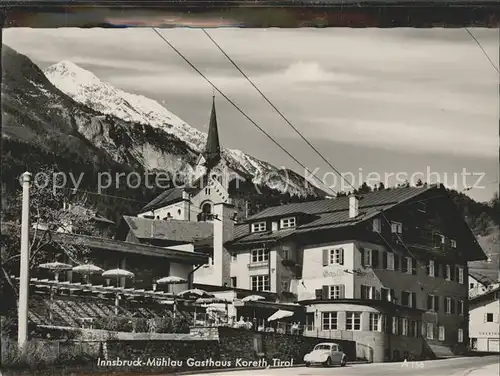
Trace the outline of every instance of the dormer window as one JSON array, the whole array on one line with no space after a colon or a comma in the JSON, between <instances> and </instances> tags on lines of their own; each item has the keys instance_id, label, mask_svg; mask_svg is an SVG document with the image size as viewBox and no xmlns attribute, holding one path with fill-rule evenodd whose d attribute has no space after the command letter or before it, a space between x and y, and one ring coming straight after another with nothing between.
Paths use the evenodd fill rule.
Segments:
<instances>
[{"instance_id":1,"label":"dormer window","mask_svg":"<svg viewBox=\"0 0 500 376\"><path fill-rule=\"evenodd\" d=\"M262 232L266 231L266 222L255 222L257 223L252 223L252 232Z\"/></svg>"},{"instance_id":2,"label":"dormer window","mask_svg":"<svg viewBox=\"0 0 500 376\"><path fill-rule=\"evenodd\" d=\"M450 239L450 242L451 248L456 248L457 244L456 246L456 241L452 239Z\"/></svg>"},{"instance_id":3,"label":"dormer window","mask_svg":"<svg viewBox=\"0 0 500 376\"><path fill-rule=\"evenodd\" d=\"M373 231L379 233L381 233L382 229L382 223L380 218L375 218L373 221Z\"/></svg>"},{"instance_id":4,"label":"dormer window","mask_svg":"<svg viewBox=\"0 0 500 376\"><path fill-rule=\"evenodd\" d=\"M296 226L296 218L294 217L288 217L290 218L285 218L281 219L280 224L281 229L292 228Z\"/></svg>"},{"instance_id":5,"label":"dormer window","mask_svg":"<svg viewBox=\"0 0 500 376\"><path fill-rule=\"evenodd\" d=\"M391 231L394 235L395 234L401 235L403 231L403 228L402 223L398 222L391 222Z\"/></svg>"}]
</instances>

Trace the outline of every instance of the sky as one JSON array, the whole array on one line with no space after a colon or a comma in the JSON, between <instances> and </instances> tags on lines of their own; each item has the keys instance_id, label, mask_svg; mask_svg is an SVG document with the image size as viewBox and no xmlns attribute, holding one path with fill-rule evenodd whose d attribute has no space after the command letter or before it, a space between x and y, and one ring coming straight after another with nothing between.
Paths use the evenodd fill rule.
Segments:
<instances>
[{"instance_id":1,"label":"sky","mask_svg":"<svg viewBox=\"0 0 500 376\"><path fill-rule=\"evenodd\" d=\"M340 28L318 29L244 29L224 28L207 30L212 37L286 117L337 170L347 175L347 180L357 185L362 181L373 183L380 178L392 185L395 176L441 182L460 191L473 185L466 193L478 201L488 201L499 188L499 74L465 29L358 29ZM39 29L17 28L4 30L4 43L30 58L43 69L62 60L69 60L123 90L155 99L193 127L207 132L213 89L151 29ZM161 29L162 34L251 118L294 156L335 190L350 188L337 177L334 181L332 170L290 127L240 74L200 29ZM304 175L303 169L258 130L221 96L217 94L216 99L220 138L224 147L238 149L275 165L288 167ZM495 66L499 66L499 30L471 28L471 32L478 40Z\"/></svg>"}]
</instances>

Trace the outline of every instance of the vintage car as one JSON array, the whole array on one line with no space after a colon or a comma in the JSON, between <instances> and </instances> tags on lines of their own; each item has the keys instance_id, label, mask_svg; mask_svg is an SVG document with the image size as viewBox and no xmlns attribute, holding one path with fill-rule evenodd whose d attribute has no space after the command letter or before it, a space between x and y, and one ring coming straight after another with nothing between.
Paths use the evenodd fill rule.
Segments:
<instances>
[{"instance_id":1,"label":"vintage car","mask_svg":"<svg viewBox=\"0 0 500 376\"><path fill-rule=\"evenodd\" d=\"M335 343L319 343L314 347L313 351L309 353L304 356L304 361L307 366L318 364L319 365L327 366L331 366L336 365L345 366L347 361L347 357L340 346Z\"/></svg>"}]
</instances>

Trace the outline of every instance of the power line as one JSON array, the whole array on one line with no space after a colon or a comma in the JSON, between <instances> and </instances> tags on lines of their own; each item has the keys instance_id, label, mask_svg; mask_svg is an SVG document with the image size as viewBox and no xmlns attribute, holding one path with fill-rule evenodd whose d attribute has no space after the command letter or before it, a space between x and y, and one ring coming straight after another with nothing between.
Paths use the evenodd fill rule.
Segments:
<instances>
[{"instance_id":1,"label":"power line","mask_svg":"<svg viewBox=\"0 0 500 376\"><path fill-rule=\"evenodd\" d=\"M488 54L482 46L480 42L478 40L472 33L468 28L464 28L467 33L468 33L478 46L486 57L492 66L496 71L496 72L500 74L500 70L499 69L492 60L489 56Z\"/></svg>"},{"instance_id":2,"label":"power line","mask_svg":"<svg viewBox=\"0 0 500 376\"><path fill-rule=\"evenodd\" d=\"M207 77L187 58L171 43L159 32L154 28L151 29L173 50L195 71L212 86L212 88L216 91L223 97L239 112L253 125L257 128L268 138L294 161L303 168L315 178L324 186L328 188L331 192L336 193L331 187L329 187L320 179L314 174L303 164L297 159L287 150L269 134L261 127L251 118L232 100L225 94Z\"/></svg>"},{"instance_id":3,"label":"power line","mask_svg":"<svg viewBox=\"0 0 500 376\"><path fill-rule=\"evenodd\" d=\"M256 85L244 72L226 52L222 48L205 29L202 28L202 30L205 34L221 52L231 63L242 75L254 88L263 98L290 127L305 141L307 145L311 147L326 164L331 168L346 182L354 189L356 188L330 163L321 153L317 148L308 141L305 137L285 116L267 97Z\"/></svg>"}]
</instances>

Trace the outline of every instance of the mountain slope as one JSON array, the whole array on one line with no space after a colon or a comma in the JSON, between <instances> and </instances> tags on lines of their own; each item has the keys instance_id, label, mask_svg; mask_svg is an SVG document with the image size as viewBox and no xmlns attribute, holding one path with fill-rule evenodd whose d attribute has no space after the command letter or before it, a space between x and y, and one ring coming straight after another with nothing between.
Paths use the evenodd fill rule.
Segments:
<instances>
[{"instance_id":1,"label":"mountain slope","mask_svg":"<svg viewBox=\"0 0 500 376\"><path fill-rule=\"evenodd\" d=\"M87 106L97 112L139 125L158 135L167 134L176 137L187 145L196 155L202 151L206 141L207 135L192 127L154 100L138 95L128 93L102 81L92 73L81 68L71 62L63 61L47 68L45 74L52 84L77 102ZM304 196L310 194L325 194L312 184L305 184L303 177L290 170L283 171L268 163L248 155L238 150L223 149L223 157L231 168L238 172L245 179L249 179L255 183L296 195ZM157 151L150 148L147 143L151 143L149 139L140 139L137 134L130 135L130 129L121 129L135 145L137 149L134 154L145 169L162 169L161 165L153 162L157 157ZM93 140L95 130L82 129L79 131L88 138ZM104 142L99 144L106 148Z\"/></svg>"}]
</instances>

